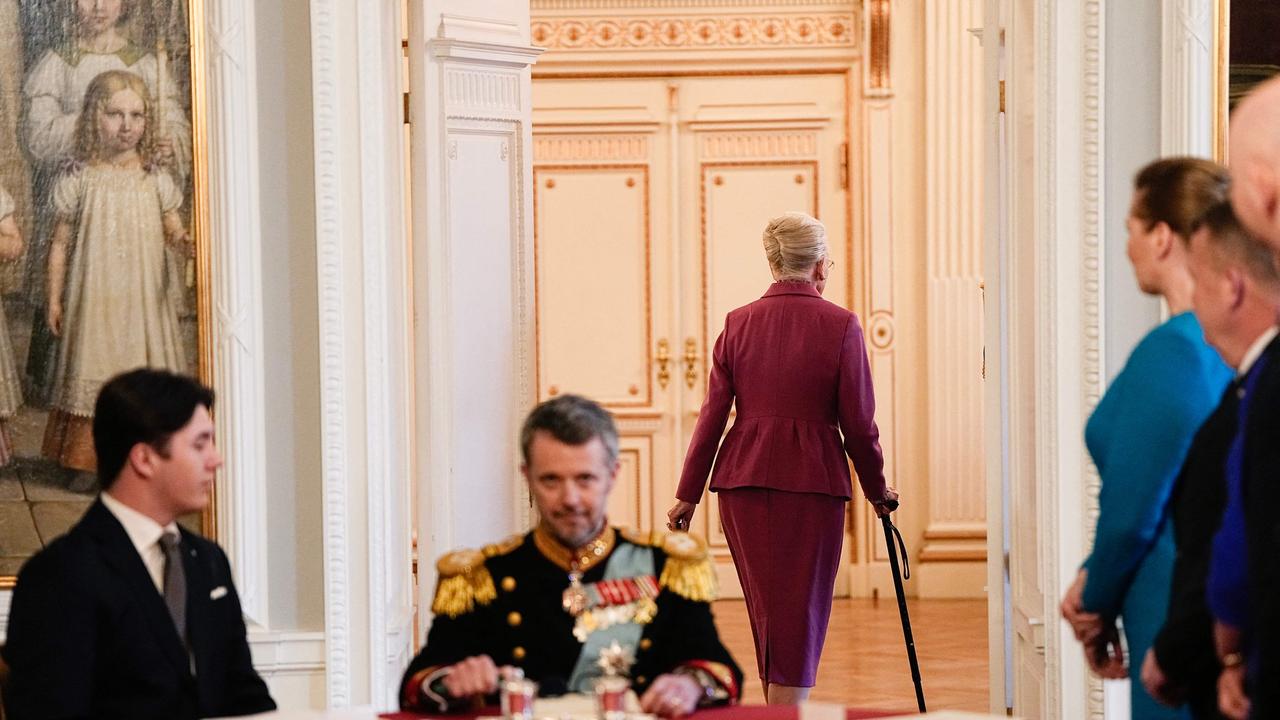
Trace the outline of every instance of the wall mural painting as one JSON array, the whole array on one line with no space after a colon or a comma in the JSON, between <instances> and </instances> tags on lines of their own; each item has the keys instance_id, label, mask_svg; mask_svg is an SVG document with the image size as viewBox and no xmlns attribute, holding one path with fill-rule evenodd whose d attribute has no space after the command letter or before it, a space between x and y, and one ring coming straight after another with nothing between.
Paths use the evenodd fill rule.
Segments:
<instances>
[{"instance_id":1,"label":"wall mural painting","mask_svg":"<svg viewBox=\"0 0 1280 720\"><path fill-rule=\"evenodd\" d=\"M24 560L76 522L98 491L91 431L94 399L105 379L120 371L145 364L190 373L197 372L196 256L192 239L193 145L188 0L0 0L0 577L14 575Z\"/></svg>"}]
</instances>

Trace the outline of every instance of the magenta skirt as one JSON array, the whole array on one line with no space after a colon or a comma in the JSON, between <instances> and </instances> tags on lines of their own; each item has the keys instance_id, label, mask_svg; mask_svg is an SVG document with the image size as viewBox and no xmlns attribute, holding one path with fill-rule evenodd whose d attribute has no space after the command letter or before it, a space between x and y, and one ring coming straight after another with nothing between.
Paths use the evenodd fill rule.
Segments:
<instances>
[{"instance_id":1,"label":"magenta skirt","mask_svg":"<svg viewBox=\"0 0 1280 720\"><path fill-rule=\"evenodd\" d=\"M763 682L798 687L811 687L815 684L818 664L827 631L844 530L845 499L822 494L796 493L763 488L746 487L718 491L721 519L745 598L755 643L759 673Z\"/></svg>"}]
</instances>

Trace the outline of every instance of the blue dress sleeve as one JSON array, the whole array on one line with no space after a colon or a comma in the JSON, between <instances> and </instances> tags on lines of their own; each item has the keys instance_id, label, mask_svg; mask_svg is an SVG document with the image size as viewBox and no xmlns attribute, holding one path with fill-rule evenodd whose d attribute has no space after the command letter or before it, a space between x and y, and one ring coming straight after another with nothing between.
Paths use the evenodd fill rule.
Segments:
<instances>
[{"instance_id":1,"label":"blue dress sleeve","mask_svg":"<svg viewBox=\"0 0 1280 720\"><path fill-rule=\"evenodd\" d=\"M1085 565L1088 573L1082 599L1085 609L1113 617L1118 615L1132 578L1155 542L1165 518L1167 502L1195 432L1211 412L1229 377L1229 371L1204 343L1165 324L1148 335L1134 351L1124 369L1125 395L1122 402L1110 404L1110 437L1104 448L1105 456L1094 458L1101 476L1098 516L1093 550Z\"/></svg>"}]
</instances>

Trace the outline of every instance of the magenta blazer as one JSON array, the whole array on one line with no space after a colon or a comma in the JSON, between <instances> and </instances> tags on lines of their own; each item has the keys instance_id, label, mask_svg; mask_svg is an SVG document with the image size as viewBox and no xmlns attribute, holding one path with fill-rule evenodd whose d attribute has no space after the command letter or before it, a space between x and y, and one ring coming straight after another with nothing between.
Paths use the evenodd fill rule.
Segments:
<instances>
[{"instance_id":1,"label":"magenta blazer","mask_svg":"<svg viewBox=\"0 0 1280 720\"><path fill-rule=\"evenodd\" d=\"M884 497L883 457L874 416L873 386L861 326L855 314L823 299L814 286L805 283L777 282L758 300L730 312L714 347L708 389L689 447L677 492L677 499L698 504L710 472L712 491L743 487L757 487L851 498L851 480L846 454L853 462L865 497L874 503ZM738 416L721 445L720 441L729 412L736 400Z\"/></svg>"}]
</instances>

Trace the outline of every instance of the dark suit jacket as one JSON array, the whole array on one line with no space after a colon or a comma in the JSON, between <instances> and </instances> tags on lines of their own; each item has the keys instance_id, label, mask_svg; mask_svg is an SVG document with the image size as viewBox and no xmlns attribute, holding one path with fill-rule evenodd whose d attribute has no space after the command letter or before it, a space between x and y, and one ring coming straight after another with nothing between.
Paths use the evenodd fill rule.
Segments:
<instances>
[{"instance_id":1,"label":"dark suit jacket","mask_svg":"<svg viewBox=\"0 0 1280 720\"><path fill-rule=\"evenodd\" d=\"M1252 718L1280 717L1280 336L1267 347L1268 363L1263 367L1254 396L1250 403L1245 440L1243 472L1251 622L1250 635L1251 660L1257 659L1257 667L1250 667L1251 682Z\"/></svg>"},{"instance_id":2,"label":"dark suit jacket","mask_svg":"<svg viewBox=\"0 0 1280 720\"><path fill-rule=\"evenodd\" d=\"M74 528L29 560L22 568L13 594L4 655L12 671L4 701L11 720L90 718L101 720L117 718L171 720L262 712L276 708L263 681L253 669L240 605L226 557L216 543L182 530L184 568L187 580L187 623L196 676L163 599L121 523L97 500ZM210 598L216 588L226 588L219 598Z\"/></svg>"},{"instance_id":3,"label":"dark suit jacket","mask_svg":"<svg viewBox=\"0 0 1280 720\"><path fill-rule=\"evenodd\" d=\"M730 312L714 349L707 393L692 437L676 495L685 502L699 503L714 460L711 490L752 487L853 497L847 457L852 460L865 496L874 503L884 497L883 458L874 417L874 397L870 369L860 324L855 314L823 299L814 287L805 283L774 283L761 299ZM736 421L721 445L721 437L731 408L736 401Z\"/></svg>"},{"instance_id":4,"label":"dark suit jacket","mask_svg":"<svg viewBox=\"0 0 1280 720\"><path fill-rule=\"evenodd\" d=\"M1224 468L1229 447L1235 436L1239 403L1237 383L1233 382L1227 388L1214 412L1197 431L1175 484L1169 507L1177 549L1166 622L1152 643L1157 659L1170 682L1186 691L1190 708L1196 718L1218 718L1216 681L1221 669L1213 644L1212 633L1213 619L1206 601L1206 588L1213 536L1219 526L1226 501Z\"/></svg>"}]
</instances>

